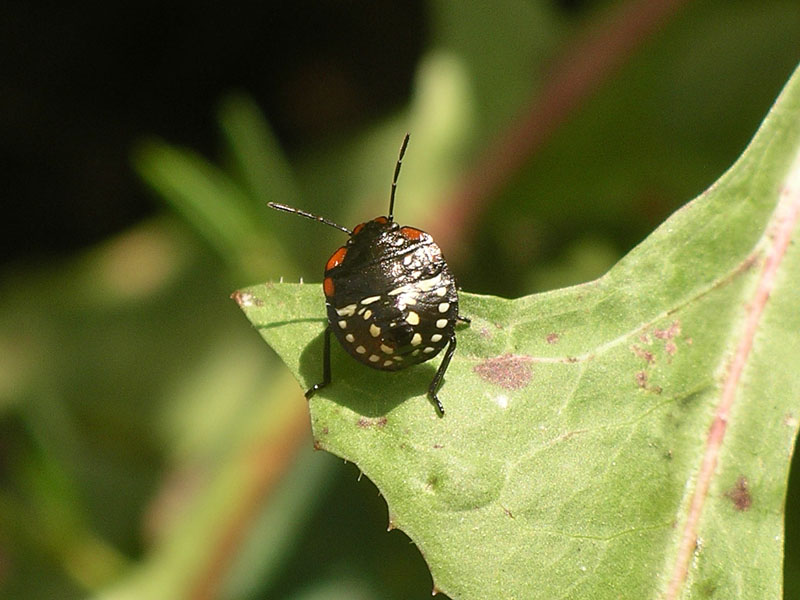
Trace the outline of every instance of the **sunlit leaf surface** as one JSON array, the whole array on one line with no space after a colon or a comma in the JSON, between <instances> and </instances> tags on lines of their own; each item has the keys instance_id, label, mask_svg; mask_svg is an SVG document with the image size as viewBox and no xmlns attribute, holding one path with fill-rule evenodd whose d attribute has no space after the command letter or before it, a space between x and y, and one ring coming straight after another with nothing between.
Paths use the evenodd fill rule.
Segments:
<instances>
[{"instance_id":1,"label":"sunlit leaf surface","mask_svg":"<svg viewBox=\"0 0 800 600\"><path fill-rule=\"evenodd\" d=\"M431 567L436 589L458 599L515 598L777 598L781 595L784 497L789 463L800 412L800 248L796 242L800 199L800 76L790 82L745 154L717 183L670 218L601 279L580 286L513 300L462 293L460 310L473 321L458 330L459 347L439 394L448 412L440 419L424 394L439 359L395 374L375 371L356 363L334 344L333 383L310 401L316 445L355 463L377 485L388 503L391 525L408 533ZM305 388L321 379L322 333L325 326L323 296L319 285L265 284L237 292L234 298Z\"/></svg>"}]
</instances>

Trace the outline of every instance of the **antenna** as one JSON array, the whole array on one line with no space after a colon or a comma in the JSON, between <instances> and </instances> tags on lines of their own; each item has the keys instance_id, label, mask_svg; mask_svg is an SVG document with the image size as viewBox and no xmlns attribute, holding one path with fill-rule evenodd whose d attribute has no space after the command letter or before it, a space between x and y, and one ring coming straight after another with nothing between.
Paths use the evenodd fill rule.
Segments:
<instances>
[{"instance_id":1,"label":"antenna","mask_svg":"<svg viewBox=\"0 0 800 600\"><path fill-rule=\"evenodd\" d=\"M410 135L406 133L400 149L399 156L397 161L391 186L390 202L388 219L391 223L393 220L393 211L398 177L402 165L402 161L409 141Z\"/></svg>"},{"instance_id":2,"label":"antenna","mask_svg":"<svg viewBox=\"0 0 800 600\"><path fill-rule=\"evenodd\" d=\"M352 236L353 232L352 231L333 222L323 217L318 216L308 212L274 202L268 202L268 206L274 209L301 216L324 224L340 230Z\"/></svg>"}]
</instances>

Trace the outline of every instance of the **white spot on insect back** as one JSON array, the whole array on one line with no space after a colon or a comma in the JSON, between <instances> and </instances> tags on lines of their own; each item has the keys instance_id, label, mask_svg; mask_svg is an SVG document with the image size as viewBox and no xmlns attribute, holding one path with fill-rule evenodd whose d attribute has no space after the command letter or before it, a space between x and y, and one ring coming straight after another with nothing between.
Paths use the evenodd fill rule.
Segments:
<instances>
[{"instance_id":1,"label":"white spot on insect back","mask_svg":"<svg viewBox=\"0 0 800 600\"><path fill-rule=\"evenodd\" d=\"M413 293L406 292L398 296L397 303L397 308L401 311L405 311L408 305L414 305L418 303Z\"/></svg>"},{"instance_id":2,"label":"white spot on insect back","mask_svg":"<svg viewBox=\"0 0 800 600\"><path fill-rule=\"evenodd\" d=\"M405 284L394 289L388 292L388 296L394 296L402 294L409 294L415 296L419 290L417 284L411 283L413 284Z\"/></svg>"},{"instance_id":3,"label":"white spot on insect back","mask_svg":"<svg viewBox=\"0 0 800 600\"><path fill-rule=\"evenodd\" d=\"M451 305L447 302L443 302L438 305L438 310L440 313L444 313L448 311Z\"/></svg>"},{"instance_id":4,"label":"white spot on insect back","mask_svg":"<svg viewBox=\"0 0 800 600\"><path fill-rule=\"evenodd\" d=\"M421 291L429 291L441 283L441 273L432 278L420 281L415 284Z\"/></svg>"},{"instance_id":5,"label":"white spot on insect back","mask_svg":"<svg viewBox=\"0 0 800 600\"><path fill-rule=\"evenodd\" d=\"M394 349L384 344L381 344L380 348L385 354L390 355L394 353Z\"/></svg>"},{"instance_id":6,"label":"white spot on insect back","mask_svg":"<svg viewBox=\"0 0 800 600\"><path fill-rule=\"evenodd\" d=\"M446 295L447 291L446 287L441 287L436 289L434 293L439 296L442 297Z\"/></svg>"},{"instance_id":7,"label":"white spot on insect back","mask_svg":"<svg viewBox=\"0 0 800 600\"><path fill-rule=\"evenodd\" d=\"M338 324L341 329L345 329L347 326L347 321L345 320L340 320L338 323Z\"/></svg>"},{"instance_id":8,"label":"white spot on insect back","mask_svg":"<svg viewBox=\"0 0 800 600\"><path fill-rule=\"evenodd\" d=\"M355 340L353 334L348 333L345 337L345 338L348 342L353 343Z\"/></svg>"},{"instance_id":9,"label":"white spot on insect back","mask_svg":"<svg viewBox=\"0 0 800 600\"><path fill-rule=\"evenodd\" d=\"M422 341L422 337L419 333L415 333L410 342L412 346L416 346L420 345Z\"/></svg>"},{"instance_id":10,"label":"white spot on insect back","mask_svg":"<svg viewBox=\"0 0 800 600\"><path fill-rule=\"evenodd\" d=\"M356 348L356 352L360 354L362 354L366 353L366 350L364 346L359 346Z\"/></svg>"},{"instance_id":11,"label":"white spot on insect back","mask_svg":"<svg viewBox=\"0 0 800 600\"><path fill-rule=\"evenodd\" d=\"M338 316L352 316L355 312L357 307L356 304L350 304L344 307L335 309Z\"/></svg>"},{"instance_id":12,"label":"white spot on insect back","mask_svg":"<svg viewBox=\"0 0 800 600\"><path fill-rule=\"evenodd\" d=\"M376 326L375 324L371 324L369 330L372 337L377 337L380 335L381 331L380 327Z\"/></svg>"},{"instance_id":13,"label":"white spot on insect back","mask_svg":"<svg viewBox=\"0 0 800 600\"><path fill-rule=\"evenodd\" d=\"M363 318L364 320L368 320L372 315L372 311L368 309L365 313L364 311Z\"/></svg>"},{"instance_id":14,"label":"white spot on insect back","mask_svg":"<svg viewBox=\"0 0 800 600\"><path fill-rule=\"evenodd\" d=\"M407 266L411 263L413 259L413 255L411 254L407 254L403 259L403 264Z\"/></svg>"},{"instance_id":15,"label":"white spot on insect back","mask_svg":"<svg viewBox=\"0 0 800 600\"><path fill-rule=\"evenodd\" d=\"M391 366L394 364L392 360L386 360L383 362L383 366L386 367Z\"/></svg>"},{"instance_id":16,"label":"white spot on insect back","mask_svg":"<svg viewBox=\"0 0 800 600\"><path fill-rule=\"evenodd\" d=\"M446 327L448 323L448 319L440 319L435 322L436 327L442 329Z\"/></svg>"},{"instance_id":17,"label":"white spot on insect back","mask_svg":"<svg viewBox=\"0 0 800 600\"><path fill-rule=\"evenodd\" d=\"M411 325L414 326L418 325L420 321L419 319L419 315L415 312L410 310L405 320Z\"/></svg>"},{"instance_id":18,"label":"white spot on insect back","mask_svg":"<svg viewBox=\"0 0 800 600\"><path fill-rule=\"evenodd\" d=\"M433 334L430 339L432 343L436 343L440 341L441 340L443 336L442 335L437 333L438 334Z\"/></svg>"},{"instance_id":19,"label":"white spot on insect back","mask_svg":"<svg viewBox=\"0 0 800 600\"><path fill-rule=\"evenodd\" d=\"M373 296L362 299L360 302L361 304L366 305L373 303L379 300L380 300L380 296Z\"/></svg>"},{"instance_id":20,"label":"white spot on insect back","mask_svg":"<svg viewBox=\"0 0 800 600\"><path fill-rule=\"evenodd\" d=\"M435 351L435 348L433 347L427 347L422 351L425 353L431 353Z\"/></svg>"},{"instance_id":21,"label":"white spot on insect back","mask_svg":"<svg viewBox=\"0 0 800 600\"><path fill-rule=\"evenodd\" d=\"M381 358L377 355L373 354L369 356L369 361L375 363L373 362L378 362L380 359Z\"/></svg>"}]
</instances>

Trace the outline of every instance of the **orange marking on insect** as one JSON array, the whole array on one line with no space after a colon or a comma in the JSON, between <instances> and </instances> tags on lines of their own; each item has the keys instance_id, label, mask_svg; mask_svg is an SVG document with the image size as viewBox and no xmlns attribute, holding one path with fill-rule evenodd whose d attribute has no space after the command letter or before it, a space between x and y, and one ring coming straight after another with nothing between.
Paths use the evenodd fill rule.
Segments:
<instances>
[{"instance_id":1,"label":"orange marking on insect","mask_svg":"<svg viewBox=\"0 0 800 600\"><path fill-rule=\"evenodd\" d=\"M331 256L326 264L325 269L326 273L336 267L340 265L343 261L347 252L346 247L339 247Z\"/></svg>"},{"instance_id":2,"label":"orange marking on insect","mask_svg":"<svg viewBox=\"0 0 800 600\"><path fill-rule=\"evenodd\" d=\"M416 241L420 239L424 232L418 229L411 227L402 227L399 232L407 238L407 239Z\"/></svg>"},{"instance_id":3,"label":"orange marking on insect","mask_svg":"<svg viewBox=\"0 0 800 600\"><path fill-rule=\"evenodd\" d=\"M324 292L327 297L332 297L335 292L335 288L333 280L329 277L325 277L323 283L323 288Z\"/></svg>"},{"instance_id":4,"label":"orange marking on insect","mask_svg":"<svg viewBox=\"0 0 800 600\"><path fill-rule=\"evenodd\" d=\"M352 235L356 235L363 229L364 225L364 223L361 223L353 228L353 230Z\"/></svg>"},{"instance_id":5,"label":"orange marking on insect","mask_svg":"<svg viewBox=\"0 0 800 600\"><path fill-rule=\"evenodd\" d=\"M388 219L386 217L382 216L381 216L374 219L372 220L377 223L384 224L388 223Z\"/></svg>"}]
</instances>

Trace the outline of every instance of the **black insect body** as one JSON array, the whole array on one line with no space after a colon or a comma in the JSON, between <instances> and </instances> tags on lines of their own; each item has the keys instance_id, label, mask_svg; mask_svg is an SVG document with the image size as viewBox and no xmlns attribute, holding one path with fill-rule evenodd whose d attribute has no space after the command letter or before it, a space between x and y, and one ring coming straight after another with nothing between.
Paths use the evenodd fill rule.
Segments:
<instances>
[{"instance_id":1,"label":"black insect body","mask_svg":"<svg viewBox=\"0 0 800 600\"><path fill-rule=\"evenodd\" d=\"M330 355L330 333L334 334L347 352L361 363L379 370L395 371L429 360L446 348L445 355L428 388L428 395L443 416L445 410L436 393L456 348L455 326L457 321L470 322L458 314L458 298L456 284L439 248L430 235L416 228L399 225L392 220L397 179L409 138L407 134L401 148L392 183L388 216L382 216L358 225L351 231L321 217L277 203L268 203L273 208L300 215L337 228L349 234L350 239L333 253L326 264L323 283L328 319L324 337L323 380L305 392L307 398L331 382Z\"/></svg>"}]
</instances>

